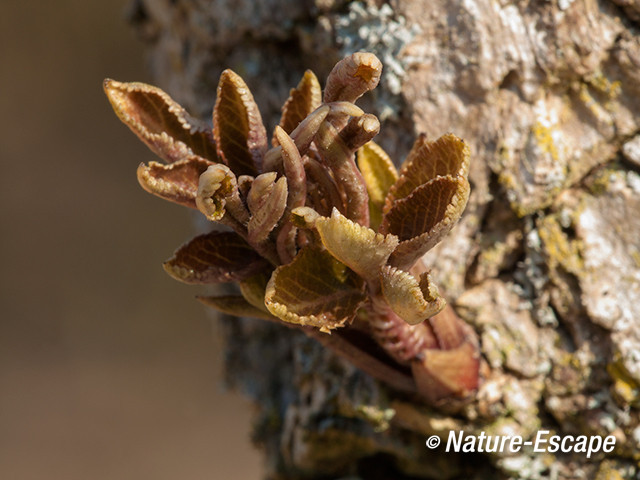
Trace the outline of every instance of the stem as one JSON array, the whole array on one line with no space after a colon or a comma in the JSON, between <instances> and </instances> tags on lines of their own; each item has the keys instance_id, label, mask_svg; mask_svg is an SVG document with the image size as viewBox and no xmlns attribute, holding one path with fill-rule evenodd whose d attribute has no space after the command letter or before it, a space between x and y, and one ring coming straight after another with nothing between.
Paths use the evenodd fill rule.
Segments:
<instances>
[{"instance_id":1,"label":"stem","mask_svg":"<svg viewBox=\"0 0 640 480\"><path fill-rule=\"evenodd\" d=\"M395 314L379 294L371 298L369 316L369 322L375 339L385 350L391 356L401 364L406 365L416 358L420 357L425 349L438 348L437 340L429 324L425 322L415 325L410 325Z\"/></svg>"}]
</instances>

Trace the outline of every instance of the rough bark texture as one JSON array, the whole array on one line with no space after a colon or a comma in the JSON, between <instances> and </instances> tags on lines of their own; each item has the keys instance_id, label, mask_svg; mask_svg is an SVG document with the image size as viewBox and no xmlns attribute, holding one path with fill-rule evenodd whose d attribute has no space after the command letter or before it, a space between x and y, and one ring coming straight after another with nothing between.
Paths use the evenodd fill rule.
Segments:
<instances>
[{"instance_id":1,"label":"rough bark texture","mask_svg":"<svg viewBox=\"0 0 640 480\"><path fill-rule=\"evenodd\" d=\"M389 390L301 334L253 320L228 320L227 368L229 381L255 398L259 408L254 439L266 449L269 478L519 478L600 479L637 478L640 449L640 131L640 2L631 0L477 1L412 0L385 2L347 2L336 0L175 0L139 0L132 5L131 19L147 43L157 83L194 114L210 119L218 77L224 68L232 68L247 80L270 128L278 122L280 105L308 67L324 78L334 63L348 53L364 49L376 53L386 66L380 88L361 103L383 120L379 142L400 162L419 131L433 138L452 131L472 146L472 196L462 222L427 258L436 279L459 314L477 330L489 368L477 397L453 417ZM455 454L424 447L427 435L447 435L450 429L472 433L533 435L542 428L563 435L615 435L615 452L586 459L586 454Z\"/></svg>"}]
</instances>

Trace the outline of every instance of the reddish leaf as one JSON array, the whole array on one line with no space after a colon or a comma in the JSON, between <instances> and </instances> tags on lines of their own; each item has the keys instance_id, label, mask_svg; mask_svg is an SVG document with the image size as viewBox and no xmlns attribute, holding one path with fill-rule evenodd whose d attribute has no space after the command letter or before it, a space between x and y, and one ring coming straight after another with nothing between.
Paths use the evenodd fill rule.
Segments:
<instances>
[{"instance_id":1,"label":"reddish leaf","mask_svg":"<svg viewBox=\"0 0 640 480\"><path fill-rule=\"evenodd\" d=\"M267 286L265 298L265 304L272 314L289 323L314 326L325 332L341 326L353 319L358 309L366 299L363 281L353 272L332 257L328 252L313 247L309 247L300 251L292 263L276 268Z\"/></svg>"},{"instance_id":2,"label":"reddish leaf","mask_svg":"<svg viewBox=\"0 0 640 480\"><path fill-rule=\"evenodd\" d=\"M227 69L221 75L217 90L217 97L213 114L213 131L219 157L226 163L237 176L245 174L254 176L260 172L262 167L262 159L267 149L267 137L260 113L252 95L242 78L232 71Z\"/></svg>"},{"instance_id":3,"label":"reddish leaf","mask_svg":"<svg viewBox=\"0 0 640 480\"><path fill-rule=\"evenodd\" d=\"M479 370L480 362L478 348L470 341L466 341L457 348L449 350L427 350L423 352L423 359L412 361L412 370L419 392L433 403L435 403L448 397L464 397L477 388L479 383Z\"/></svg>"},{"instance_id":4,"label":"reddish leaf","mask_svg":"<svg viewBox=\"0 0 640 480\"><path fill-rule=\"evenodd\" d=\"M150 161L149 166L142 164L138 167L137 175L140 185L148 192L170 201L196 209L196 198L200 176L213 163L198 156L193 155L168 165Z\"/></svg>"},{"instance_id":5,"label":"reddish leaf","mask_svg":"<svg viewBox=\"0 0 640 480\"><path fill-rule=\"evenodd\" d=\"M217 161L216 148L210 127L203 122L193 118L167 94L159 88L142 83L121 83L107 78L104 82L104 89L118 117L155 153L169 163L174 162L195 154L213 162Z\"/></svg>"},{"instance_id":6,"label":"reddish leaf","mask_svg":"<svg viewBox=\"0 0 640 480\"><path fill-rule=\"evenodd\" d=\"M193 284L207 284L236 281L244 279L258 272L267 265L265 260L261 257L240 237L236 234L231 232L212 232L207 234L198 236L178 249L170 260L164 263L164 268L172 277L183 282Z\"/></svg>"}]
</instances>

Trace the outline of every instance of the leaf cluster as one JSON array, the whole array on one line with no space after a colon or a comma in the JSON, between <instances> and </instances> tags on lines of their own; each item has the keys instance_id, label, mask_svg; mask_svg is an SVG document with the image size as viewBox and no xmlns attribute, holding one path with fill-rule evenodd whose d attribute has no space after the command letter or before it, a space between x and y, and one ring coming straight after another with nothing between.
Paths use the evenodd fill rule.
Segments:
<instances>
[{"instance_id":1,"label":"leaf cluster","mask_svg":"<svg viewBox=\"0 0 640 480\"><path fill-rule=\"evenodd\" d=\"M372 53L355 53L338 63L327 78L324 93L316 76L308 70L283 106L281 120L269 140L254 98L242 78L229 69L220 76L211 127L192 117L160 88L140 83L123 83L107 79L103 87L118 117L164 161L139 165L137 178L145 190L167 200L199 210L209 220L229 227L224 231L214 230L187 242L163 265L169 274L180 281L195 284L237 282L241 295L205 297L204 303L235 316L252 316L317 328L324 333L351 324L355 318L393 317L408 326L420 324L440 312L446 305L428 274L413 265L451 230L462 214L468 198L469 149L463 141L450 133L432 142L420 135L399 171L381 147L372 141L380 126L377 117L363 112L354 102L378 84L383 65Z\"/></svg>"}]
</instances>

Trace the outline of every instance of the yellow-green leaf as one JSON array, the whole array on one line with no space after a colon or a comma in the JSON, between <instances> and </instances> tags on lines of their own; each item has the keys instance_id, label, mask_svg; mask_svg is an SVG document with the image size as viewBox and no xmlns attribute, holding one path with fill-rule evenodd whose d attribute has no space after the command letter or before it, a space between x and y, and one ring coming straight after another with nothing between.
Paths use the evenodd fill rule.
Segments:
<instances>
[{"instance_id":1,"label":"yellow-green leaf","mask_svg":"<svg viewBox=\"0 0 640 480\"><path fill-rule=\"evenodd\" d=\"M380 233L391 233L398 236L401 242L390 258L390 264L407 270L420 257L439 242L451 229L459 219L466 205L469 194L469 185L465 177L439 176L414 190L410 195L394 202L392 208L384 215L380 229Z\"/></svg>"},{"instance_id":2,"label":"yellow-green leaf","mask_svg":"<svg viewBox=\"0 0 640 480\"><path fill-rule=\"evenodd\" d=\"M322 101L322 94L320 85L318 79L311 70L307 70L299 83L295 89L291 89L290 94L282 109L282 116L279 125L288 135L312 112L319 107ZM278 139L274 136L275 143L279 144Z\"/></svg>"},{"instance_id":3,"label":"yellow-green leaf","mask_svg":"<svg viewBox=\"0 0 640 480\"><path fill-rule=\"evenodd\" d=\"M398 238L394 235L385 235L379 234L369 228L359 225L340 214L338 210L334 208L330 218L320 217L315 222L315 226L326 249L337 259L359 274L363 278L371 280L376 278L390 255L398 245Z\"/></svg>"},{"instance_id":4,"label":"yellow-green leaf","mask_svg":"<svg viewBox=\"0 0 640 480\"><path fill-rule=\"evenodd\" d=\"M381 289L386 302L397 315L411 325L417 324L431 317L441 311L446 306L446 301L439 294L436 286L431 281L427 273L423 274L419 282L409 273L393 267L384 266L381 273Z\"/></svg>"},{"instance_id":5,"label":"yellow-green leaf","mask_svg":"<svg viewBox=\"0 0 640 480\"><path fill-rule=\"evenodd\" d=\"M469 149L464 141L452 134L447 134L432 142L427 141L426 137L423 133L416 141L400 171L400 176L396 183L390 188L385 207L385 211L389 210L393 205L394 200L400 199L408 196L418 187L439 176L452 176L456 178L461 177L467 178L469 166Z\"/></svg>"},{"instance_id":6,"label":"yellow-green leaf","mask_svg":"<svg viewBox=\"0 0 640 480\"><path fill-rule=\"evenodd\" d=\"M191 284L207 284L242 280L257 273L267 265L266 261L261 257L239 236L232 232L212 232L207 234L198 236L179 248L171 259L164 263L165 270L174 278L180 281Z\"/></svg>"},{"instance_id":7,"label":"yellow-green leaf","mask_svg":"<svg viewBox=\"0 0 640 480\"><path fill-rule=\"evenodd\" d=\"M361 278L343 264L334 259L328 252L312 247L307 247L299 252L292 263L276 268L267 286L265 298L265 304L272 314L289 323L314 326L325 332L342 326L347 322L354 318L358 309L367 298L364 292L364 284Z\"/></svg>"},{"instance_id":8,"label":"yellow-green leaf","mask_svg":"<svg viewBox=\"0 0 640 480\"><path fill-rule=\"evenodd\" d=\"M398 173L393 163L390 158L382 148L374 142L370 141L359 149L357 153L357 163L364 179L369 197L370 221L370 227L377 230L382 218L382 212L386 197L390 187L398 180Z\"/></svg>"},{"instance_id":9,"label":"yellow-green leaf","mask_svg":"<svg viewBox=\"0 0 640 480\"><path fill-rule=\"evenodd\" d=\"M259 110L249 89L241 77L227 68L221 75L217 90L217 97L213 114L213 132L219 157L226 163L237 176L245 174L254 176L260 172L262 167L262 159L267 149L267 138L266 133Z\"/></svg>"},{"instance_id":10,"label":"yellow-green leaf","mask_svg":"<svg viewBox=\"0 0 640 480\"><path fill-rule=\"evenodd\" d=\"M138 182L148 192L167 200L196 209L196 198L200 176L213 163L198 156L193 155L168 165L151 161L148 166L141 163L137 171Z\"/></svg>"},{"instance_id":11,"label":"yellow-green leaf","mask_svg":"<svg viewBox=\"0 0 640 480\"><path fill-rule=\"evenodd\" d=\"M192 155L197 155L213 162L217 161L216 147L211 129L207 124L192 117L166 93L157 87L138 82L124 83L106 79L104 83L104 89L114 110L120 119L155 153L169 163L181 160Z\"/></svg>"},{"instance_id":12,"label":"yellow-green leaf","mask_svg":"<svg viewBox=\"0 0 640 480\"><path fill-rule=\"evenodd\" d=\"M207 306L215 309L225 314L237 317L249 317L275 321L279 320L267 312L261 310L250 304L241 296L230 296L219 296L197 297L198 300Z\"/></svg>"}]
</instances>

